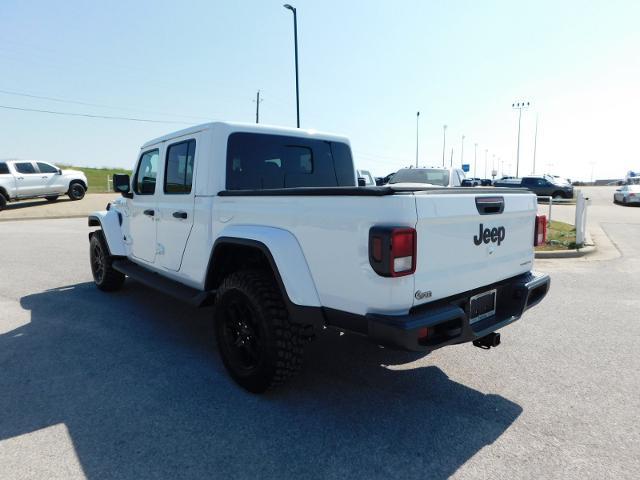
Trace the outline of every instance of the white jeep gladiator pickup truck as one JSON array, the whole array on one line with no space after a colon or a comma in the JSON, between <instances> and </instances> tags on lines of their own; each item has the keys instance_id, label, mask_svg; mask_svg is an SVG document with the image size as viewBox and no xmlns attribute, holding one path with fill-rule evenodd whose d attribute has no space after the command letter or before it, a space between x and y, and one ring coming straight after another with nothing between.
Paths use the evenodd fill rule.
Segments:
<instances>
[{"instance_id":1,"label":"white jeep gladiator pickup truck","mask_svg":"<svg viewBox=\"0 0 640 480\"><path fill-rule=\"evenodd\" d=\"M368 336L372 341L385 346L425 352L448 345L472 342L485 349L500 343L497 330L513 322L546 296L550 281L547 275L533 272L534 244L540 237L536 198L531 192L510 189L358 187L349 142L344 137L303 130L227 123L211 123L170 134L143 144L131 180L128 175L114 175L114 189L123 195L105 210L89 215L89 227L100 227L90 232L90 264L97 287L108 292L122 287L126 276L198 306L213 305L213 322L220 354L229 374L248 391L261 392L284 380L300 368L304 346L319 329L331 327Z\"/></svg>"},{"instance_id":2,"label":"white jeep gladiator pickup truck","mask_svg":"<svg viewBox=\"0 0 640 480\"><path fill-rule=\"evenodd\" d=\"M87 178L83 172L74 170L63 170L47 162L10 160L12 161L0 161L0 211L4 208L9 201L42 197L51 202L56 201L60 195L66 194L73 200L82 200L88 187Z\"/></svg>"}]
</instances>

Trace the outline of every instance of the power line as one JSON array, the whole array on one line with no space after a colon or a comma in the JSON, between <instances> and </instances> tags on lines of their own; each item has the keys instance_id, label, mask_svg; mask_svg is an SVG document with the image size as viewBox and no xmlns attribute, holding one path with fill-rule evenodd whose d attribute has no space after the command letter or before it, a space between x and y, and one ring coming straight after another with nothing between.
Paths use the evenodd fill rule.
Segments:
<instances>
[{"instance_id":1,"label":"power line","mask_svg":"<svg viewBox=\"0 0 640 480\"><path fill-rule=\"evenodd\" d=\"M57 102L96 107L134 111L145 111L148 113L153 113L161 115L166 115L186 118L190 118L204 120L209 120L209 117L196 116L175 114L171 113L139 109L127 107L114 106L103 104L86 102L82 101L65 99L54 97L45 96L5 90L0 90L1 94L11 95Z\"/></svg>"},{"instance_id":2,"label":"power line","mask_svg":"<svg viewBox=\"0 0 640 480\"><path fill-rule=\"evenodd\" d=\"M110 116L90 114L81 113L65 112L46 110L17 107L12 106L0 105L0 108L19 111L43 113L67 116L83 117L103 119L116 120L133 121L151 123L176 124L185 124L192 125L191 122L174 121L162 120L148 119L128 117Z\"/></svg>"}]
</instances>

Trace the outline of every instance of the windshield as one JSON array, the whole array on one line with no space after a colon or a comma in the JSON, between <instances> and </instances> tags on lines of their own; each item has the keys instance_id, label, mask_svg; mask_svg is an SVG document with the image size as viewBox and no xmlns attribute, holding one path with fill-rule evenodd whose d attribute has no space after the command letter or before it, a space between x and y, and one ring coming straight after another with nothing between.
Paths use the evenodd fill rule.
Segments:
<instances>
[{"instance_id":1,"label":"windshield","mask_svg":"<svg viewBox=\"0 0 640 480\"><path fill-rule=\"evenodd\" d=\"M389 182L390 184L403 183L425 183L442 186L449 186L449 171L445 169L402 169L395 173Z\"/></svg>"}]
</instances>

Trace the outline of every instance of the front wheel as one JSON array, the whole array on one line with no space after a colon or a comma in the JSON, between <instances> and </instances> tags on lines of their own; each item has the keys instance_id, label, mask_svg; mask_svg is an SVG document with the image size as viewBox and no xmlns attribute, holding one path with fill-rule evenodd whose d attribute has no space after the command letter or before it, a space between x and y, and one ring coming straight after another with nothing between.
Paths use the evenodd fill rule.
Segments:
<instances>
[{"instance_id":1,"label":"front wheel","mask_svg":"<svg viewBox=\"0 0 640 480\"><path fill-rule=\"evenodd\" d=\"M71 200L81 200L85 195L86 190L83 184L79 182L73 182L69 188L68 195Z\"/></svg>"},{"instance_id":2,"label":"front wheel","mask_svg":"<svg viewBox=\"0 0 640 480\"><path fill-rule=\"evenodd\" d=\"M223 362L230 375L240 386L253 393L261 393L272 387L282 383L300 369L302 361L304 338L300 334L299 325L291 323L280 292L270 274L260 271L242 271L233 273L225 279L218 290L214 318L215 333L219 351Z\"/></svg>"},{"instance_id":3,"label":"front wheel","mask_svg":"<svg viewBox=\"0 0 640 480\"><path fill-rule=\"evenodd\" d=\"M104 235L101 231L96 231L91 235L90 244L90 259L92 274L97 288L104 291L115 291L122 287L125 280L125 275L112 268L112 258L109 253Z\"/></svg>"},{"instance_id":4,"label":"front wheel","mask_svg":"<svg viewBox=\"0 0 640 480\"><path fill-rule=\"evenodd\" d=\"M0 193L0 211L4 210L4 209L6 206L7 201L6 200L2 193Z\"/></svg>"},{"instance_id":5,"label":"front wheel","mask_svg":"<svg viewBox=\"0 0 640 480\"><path fill-rule=\"evenodd\" d=\"M553 199L564 199L565 197L565 195L561 192L556 192L552 195Z\"/></svg>"}]
</instances>

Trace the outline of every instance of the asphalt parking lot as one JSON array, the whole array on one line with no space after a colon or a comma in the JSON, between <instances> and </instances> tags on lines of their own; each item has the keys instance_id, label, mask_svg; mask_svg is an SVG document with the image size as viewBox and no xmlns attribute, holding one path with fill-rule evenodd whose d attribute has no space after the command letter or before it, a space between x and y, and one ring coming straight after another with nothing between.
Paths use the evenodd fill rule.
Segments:
<instances>
[{"instance_id":1,"label":"asphalt parking lot","mask_svg":"<svg viewBox=\"0 0 640 480\"><path fill-rule=\"evenodd\" d=\"M88 262L87 226L84 218L0 222L0 477L10 479L35 478L442 478L637 478L640 467L640 355L640 282L640 209L612 205L607 191L593 189L590 219L609 242L594 255L577 259L536 261L536 269L552 274L552 289L546 300L502 332L502 346L486 351L467 345L450 347L425 356L385 350L356 337L329 332L308 347L304 372L284 388L263 396L253 396L238 388L226 375L209 335L210 309L195 310L130 281L119 293L105 294L93 288Z\"/></svg>"}]
</instances>

